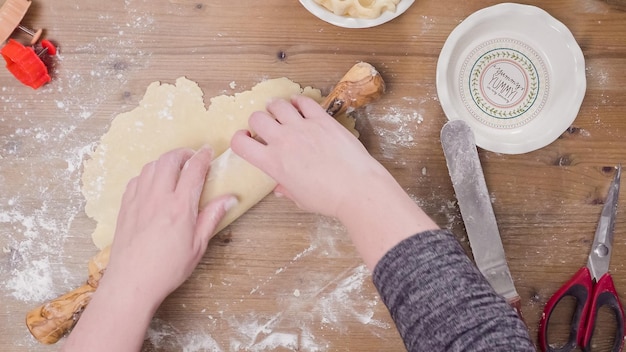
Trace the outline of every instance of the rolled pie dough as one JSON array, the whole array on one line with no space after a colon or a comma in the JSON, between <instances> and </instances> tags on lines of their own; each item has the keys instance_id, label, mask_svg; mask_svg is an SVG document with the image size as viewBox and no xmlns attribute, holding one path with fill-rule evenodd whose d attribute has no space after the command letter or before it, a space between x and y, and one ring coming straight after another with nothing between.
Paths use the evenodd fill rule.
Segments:
<instances>
[{"instance_id":1,"label":"rolled pie dough","mask_svg":"<svg viewBox=\"0 0 626 352\"><path fill-rule=\"evenodd\" d=\"M266 103L273 98L288 99L295 94L303 94L321 102L321 91L310 87L301 88L299 84L285 78L267 80L256 85L250 90L230 96L223 95L211 98L209 109L205 108L202 92L197 83L182 77L177 79L175 85L154 82L149 85L138 107L115 117L108 131L102 136L99 144L84 165L82 194L86 197L85 213L97 222L92 238L95 245L101 249L111 244L123 193L129 180L139 174L143 165L158 158L161 154L176 148L185 147L197 149L206 144L210 145L219 156L212 162L200 203L201 207L214 197L228 193L235 194L240 202L220 224L217 231L221 230L253 206L273 190L276 185L274 180L236 155L229 149L230 139L237 130L249 129L247 121L253 111L265 110ZM354 119L348 116L338 116L339 121L356 135Z\"/></svg>"}]
</instances>

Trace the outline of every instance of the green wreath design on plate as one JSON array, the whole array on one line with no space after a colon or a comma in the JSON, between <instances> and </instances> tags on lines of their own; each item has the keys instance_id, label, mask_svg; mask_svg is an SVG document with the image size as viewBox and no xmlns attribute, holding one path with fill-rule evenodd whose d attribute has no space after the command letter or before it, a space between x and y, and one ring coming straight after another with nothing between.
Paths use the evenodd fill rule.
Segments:
<instances>
[{"instance_id":1,"label":"green wreath design on plate","mask_svg":"<svg viewBox=\"0 0 626 352\"><path fill-rule=\"evenodd\" d=\"M481 56L472 69L469 85L472 98L477 105L482 111L495 118L502 119L509 119L517 117L529 110L536 100L539 92L539 81L536 68L532 62L523 54L516 50L508 48L497 48L487 52ZM516 109L505 111L496 108L487 103L481 96L478 88L480 76L486 65L496 59L506 59L517 62L528 74L530 80L528 90L528 95L524 101Z\"/></svg>"}]
</instances>

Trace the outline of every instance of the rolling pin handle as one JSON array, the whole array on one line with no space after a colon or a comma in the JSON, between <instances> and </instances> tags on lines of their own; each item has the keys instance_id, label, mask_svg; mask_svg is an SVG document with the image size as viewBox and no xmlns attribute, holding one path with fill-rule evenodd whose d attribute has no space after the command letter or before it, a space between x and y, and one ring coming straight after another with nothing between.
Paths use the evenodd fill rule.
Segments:
<instances>
[{"instance_id":1,"label":"rolling pin handle","mask_svg":"<svg viewBox=\"0 0 626 352\"><path fill-rule=\"evenodd\" d=\"M327 106L326 112L331 116L335 116L342 108L344 104L344 101L335 98L330 102L328 108Z\"/></svg>"}]
</instances>

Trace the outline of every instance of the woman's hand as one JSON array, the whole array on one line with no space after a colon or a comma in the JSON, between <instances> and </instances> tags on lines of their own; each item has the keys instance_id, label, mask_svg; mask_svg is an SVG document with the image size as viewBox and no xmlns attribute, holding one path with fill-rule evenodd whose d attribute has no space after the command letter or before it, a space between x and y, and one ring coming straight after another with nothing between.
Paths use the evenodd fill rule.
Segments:
<instances>
[{"instance_id":1,"label":"woman's hand","mask_svg":"<svg viewBox=\"0 0 626 352\"><path fill-rule=\"evenodd\" d=\"M343 223L366 264L371 270L383 255L400 241L414 234L438 227L406 193L389 172L369 154L362 144L313 100L303 96L292 98L292 103L277 99L267 106L268 113L262 112L253 113L249 121L250 127L257 133L261 141L252 138L245 132L238 132L231 141L231 147L239 155L275 179L278 184L276 191L284 194L305 210L336 217Z\"/></svg>"},{"instance_id":2,"label":"woman's hand","mask_svg":"<svg viewBox=\"0 0 626 352\"><path fill-rule=\"evenodd\" d=\"M179 149L166 153L157 160L145 165L140 175L130 181L123 197L112 248L110 262L105 276L111 281L115 280L119 284L144 288L147 294L156 295L156 299L163 299L184 282L190 275L203 255L218 223L228 210L237 201L231 195L212 200L205 208L199 211L199 201L213 154L209 148L205 147L194 153L191 149Z\"/></svg>"},{"instance_id":3,"label":"woman's hand","mask_svg":"<svg viewBox=\"0 0 626 352\"><path fill-rule=\"evenodd\" d=\"M340 208L355 200L355 192L365 192L370 173L387 173L382 166L374 160L356 137L325 112L317 102L304 96L298 96L293 98L291 103L283 100L272 101L267 107L268 113L258 111L250 116L249 125L258 135L262 141L255 140L243 131L238 132L233 138L231 144L233 151L264 171L278 182L277 193L284 194L305 210L338 217Z\"/></svg>"},{"instance_id":4,"label":"woman's hand","mask_svg":"<svg viewBox=\"0 0 626 352\"><path fill-rule=\"evenodd\" d=\"M108 266L89 304L63 347L63 351L136 351L140 349L148 326L154 313L165 298L188 278L203 255L217 225L225 214L236 202L235 196L224 196L214 199L203 209L199 210L199 200L212 158L212 151L206 147L196 152L188 149L178 149L165 154L157 160L146 165L138 176L130 181L123 196Z\"/></svg>"}]
</instances>

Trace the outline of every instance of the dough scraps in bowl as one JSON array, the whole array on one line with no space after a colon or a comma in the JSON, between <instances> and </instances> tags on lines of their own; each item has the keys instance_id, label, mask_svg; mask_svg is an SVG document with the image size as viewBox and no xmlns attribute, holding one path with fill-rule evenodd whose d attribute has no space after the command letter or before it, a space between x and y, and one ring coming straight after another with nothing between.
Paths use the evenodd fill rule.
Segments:
<instances>
[{"instance_id":1,"label":"dough scraps in bowl","mask_svg":"<svg viewBox=\"0 0 626 352\"><path fill-rule=\"evenodd\" d=\"M358 18L367 18L371 19L379 17L386 11L395 12L396 6L401 0L313 0L317 3L337 15Z\"/></svg>"}]
</instances>

